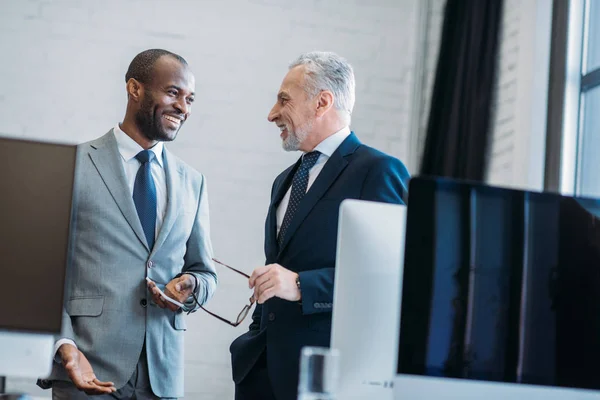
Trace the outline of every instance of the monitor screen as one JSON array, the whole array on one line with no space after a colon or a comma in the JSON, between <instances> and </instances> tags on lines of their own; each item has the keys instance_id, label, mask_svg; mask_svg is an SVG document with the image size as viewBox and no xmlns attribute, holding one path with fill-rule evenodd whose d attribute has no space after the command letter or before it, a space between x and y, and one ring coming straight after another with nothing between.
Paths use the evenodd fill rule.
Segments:
<instances>
[{"instance_id":1,"label":"monitor screen","mask_svg":"<svg viewBox=\"0 0 600 400\"><path fill-rule=\"evenodd\" d=\"M439 377L596 389L600 388L600 222L600 201L542 193L513 190L442 179L412 178L409 189L410 197L408 209L397 373Z\"/></svg>"},{"instance_id":2,"label":"monitor screen","mask_svg":"<svg viewBox=\"0 0 600 400\"><path fill-rule=\"evenodd\" d=\"M76 157L76 146L45 143L6 138L0 138L0 255L0 330L35 332L60 334L65 277L68 255L69 232Z\"/></svg>"}]
</instances>

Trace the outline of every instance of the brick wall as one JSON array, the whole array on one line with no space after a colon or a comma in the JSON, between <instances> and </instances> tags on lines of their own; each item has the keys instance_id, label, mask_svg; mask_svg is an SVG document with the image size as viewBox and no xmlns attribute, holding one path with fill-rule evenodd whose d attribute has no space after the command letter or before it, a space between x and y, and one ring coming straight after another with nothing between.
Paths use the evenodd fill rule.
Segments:
<instances>
[{"instance_id":1,"label":"brick wall","mask_svg":"<svg viewBox=\"0 0 600 400\"><path fill-rule=\"evenodd\" d=\"M413 153L417 155L416 160L417 164L412 167L415 172L420 168L420 164L425 145L426 133L429 116L431 98L438 61L439 49L441 42L441 38L446 0L426 0L425 29L421 39L422 43L421 47L423 52L422 62L423 74L421 73L420 90L415 91L417 98L416 100L421 104L418 116L419 117L412 121L417 123L417 129L415 129Z\"/></svg>"},{"instance_id":2,"label":"brick wall","mask_svg":"<svg viewBox=\"0 0 600 400\"><path fill-rule=\"evenodd\" d=\"M490 145L487 181L491 184L526 189L541 190L543 186L549 65L552 0L505 0L501 31L494 110L494 120L492 124L492 140Z\"/></svg>"}]
</instances>

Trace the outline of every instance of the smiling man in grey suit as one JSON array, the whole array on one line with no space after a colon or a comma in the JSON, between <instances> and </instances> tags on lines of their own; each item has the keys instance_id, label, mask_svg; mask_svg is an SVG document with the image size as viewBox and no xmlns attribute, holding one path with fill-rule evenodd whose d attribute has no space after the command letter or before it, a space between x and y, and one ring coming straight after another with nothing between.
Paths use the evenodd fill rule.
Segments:
<instances>
[{"instance_id":1,"label":"smiling man in grey suit","mask_svg":"<svg viewBox=\"0 0 600 400\"><path fill-rule=\"evenodd\" d=\"M128 101L124 120L99 139L79 145L72 236L73 255L63 321L63 338L57 341L57 362L45 386L53 386L53 399L86 399L90 394L108 398L131 399L179 398L184 394L183 372L185 311L194 311L211 297L216 287L217 279L212 262L212 249L209 234L208 203L205 178L163 147L163 142L174 140L181 126L189 116L194 98L194 78L184 58L167 51L154 49L137 54L126 73ZM158 288L184 305L184 309L161 299Z\"/></svg>"}]
</instances>

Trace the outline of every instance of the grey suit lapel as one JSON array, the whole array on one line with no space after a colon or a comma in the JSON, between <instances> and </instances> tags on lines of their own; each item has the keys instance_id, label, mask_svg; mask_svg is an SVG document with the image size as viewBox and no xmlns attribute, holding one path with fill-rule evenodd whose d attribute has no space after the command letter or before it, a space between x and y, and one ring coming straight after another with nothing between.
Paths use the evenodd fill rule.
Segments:
<instances>
[{"instance_id":1,"label":"grey suit lapel","mask_svg":"<svg viewBox=\"0 0 600 400\"><path fill-rule=\"evenodd\" d=\"M112 128L108 133L90 144L92 148L89 152L89 156L120 210L123 215L143 245L149 250L148 246L129 188L115 138Z\"/></svg>"},{"instance_id":2,"label":"grey suit lapel","mask_svg":"<svg viewBox=\"0 0 600 400\"><path fill-rule=\"evenodd\" d=\"M154 249L158 249L164 243L176 220L181 207L179 195L178 194L179 190L182 186L182 180L184 171L179 168L179 165L167 149L163 146L163 157L167 189L167 208L163 222L154 246Z\"/></svg>"}]
</instances>

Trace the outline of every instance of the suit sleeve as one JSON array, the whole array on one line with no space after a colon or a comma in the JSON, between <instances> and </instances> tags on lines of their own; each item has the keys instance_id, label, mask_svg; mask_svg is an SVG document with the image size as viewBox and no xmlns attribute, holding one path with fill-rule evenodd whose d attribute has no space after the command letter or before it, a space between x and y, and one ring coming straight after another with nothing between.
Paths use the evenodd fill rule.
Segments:
<instances>
[{"instance_id":1,"label":"suit sleeve","mask_svg":"<svg viewBox=\"0 0 600 400\"><path fill-rule=\"evenodd\" d=\"M410 178L408 171L401 161L392 157L386 157L376 160L367 173L361 192L361 200L373 201L396 204L406 204L408 199L408 182ZM302 296L302 308L303 314L310 314L331 312L333 307L333 294L335 269L331 267L300 272L299 277Z\"/></svg>"},{"instance_id":2,"label":"suit sleeve","mask_svg":"<svg viewBox=\"0 0 600 400\"><path fill-rule=\"evenodd\" d=\"M335 268L322 268L307 271L299 272L299 276L301 291L302 312L306 315L327 312L331 312L333 305L333 293Z\"/></svg>"},{"instance_id":3,"label":"suit sleeve","mask_svg":"<svg viewBox=\"0 0 600 400\"><path fill-rule=\"evenodd\" d=\"M210 231L209 208L206 181L202 175L202 182L199 194L199 204L191 234L188 240L186 253L184 257L184 266L181 272L190 272L194 274L198 281L198 286L196 289L196 295L200 304L206 303L212 296L215 292L218 280L212 259L213 255L212 245L210 237ZM190 309L197 310L198 306L191 296L184 304Z\"/></svg>"},{"instance_id":4,"label":"suit sleeve","mask_svg":"<svg viewBox=\"0 0 600 400\"><path fill-rule=\"evenodd\" d=\"M76 211L79 207L79 191L75 189L80 187L80 183L84 178L82 175L83 168L79 167L86 154L87 145L77 145L75 177L74 176L73 194L71 210L70 236L69 245L69 265L67 268L65 280L69 281L71 272L73 258L75 253L74 248L77 236L77 225L78 214ZM62 312L62 326L60 335L55 336L55 345L60 340L66 339L71 340L75 343L75 336L71 318L67 311L67 302L70 296L70 285L66 282L65 287L64 300Z\"/></svg>"},{"instance_id":5,"label":"suit sleeve","mask_svg":"<svg viewBox=\"0 0 600 400\"><path fill-rule=\"evenodd\" d=\"M74 334L70 317L66 311L66 310L63 306L62 317L62 326L61 335L54 338L57 340L65 338L65 339L69 339L74 340Z\"/></svg>"}]
</instances>

